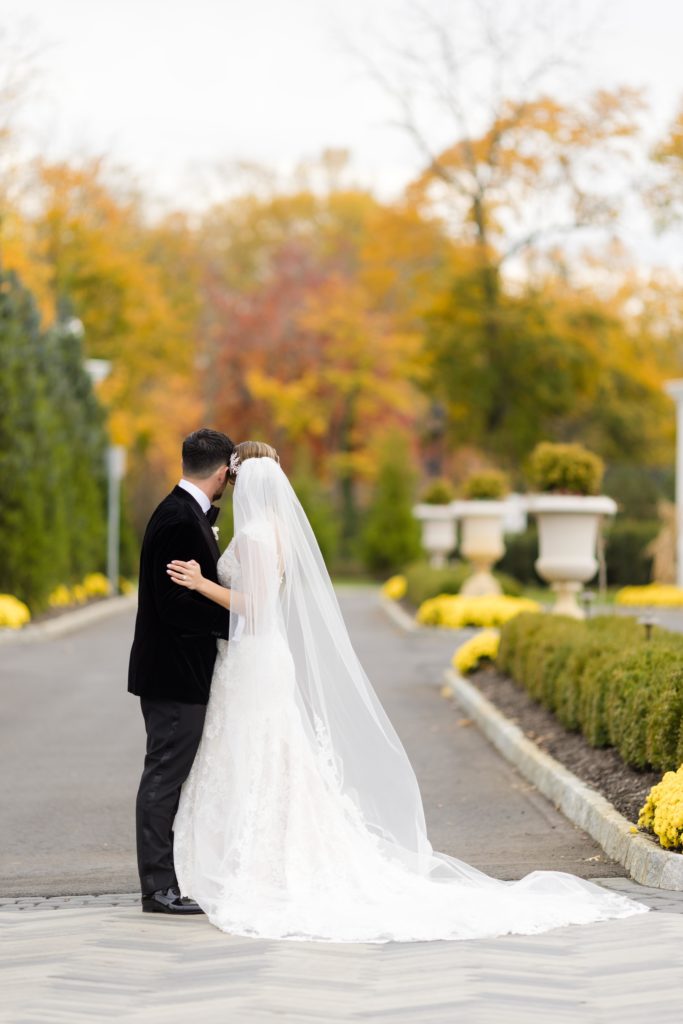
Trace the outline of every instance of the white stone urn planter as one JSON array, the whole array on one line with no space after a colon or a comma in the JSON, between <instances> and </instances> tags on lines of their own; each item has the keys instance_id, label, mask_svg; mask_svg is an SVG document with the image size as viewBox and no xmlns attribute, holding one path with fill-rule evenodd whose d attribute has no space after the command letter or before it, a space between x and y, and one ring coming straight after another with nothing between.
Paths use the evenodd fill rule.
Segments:
<instances>
[{"instance_id":1,"label":"white stone urn planter","mask_svg":"<svg viewBox=\"0 0 683 1024\"><path fill-rule=\"evenodd\" d=\"M473 499L454 502L456 516L461 522L460 553L473 565L474 573L465 582L459 592L464 595L475 596L489 595L502 593L500 585L491 572L492 567L503 555L505 550L503 526L506 507L503 501L488 499Z\"/></svg>"},{"instance_id":2,"label":"white stone urn planter","mask_svg":"<svg viewBox=\"0 0 683 1024\"><path fill-rule=\"evenodd\" d=\"M537 518L539 538L539 555L534 564L538 574L549 583L558 596L552 612L583 619L585 615L575 598L583 585L593 578L598 568L596 550L599 527L603 516L613 516L617 509L616 501L605 495L589 496L550 493L528 495L528 510Z\"/></svg>"},{"instance_id":3,"label":"white stone urn planter","mask_svg":"<svg viewBox=\"0 0 683 1024\"><path fill-rule=\"evenodd\" d=\"M438 568L443 567L449 554L456 547L456 521L452 502L447 504L439 504L419 503L413 507L413 515L420 521L422 530L422 545L429 558L429 562L432 567Z\"/></svg>"}]
</instances>

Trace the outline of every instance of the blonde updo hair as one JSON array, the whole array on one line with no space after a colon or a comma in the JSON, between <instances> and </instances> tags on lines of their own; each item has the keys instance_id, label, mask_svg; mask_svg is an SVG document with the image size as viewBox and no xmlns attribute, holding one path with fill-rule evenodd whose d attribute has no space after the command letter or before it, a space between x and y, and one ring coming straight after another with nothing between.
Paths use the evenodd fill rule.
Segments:
<instances>
[{"instance_id":1,"label":"blonde updo hair","mask_svg":"<svg viewBox=\"0 0 683 1024\"><path fill-rule=\"evenodd\" d=\"M238 465L252 458L271 458L279 464L280 460L277 451L271 446L264 442L256 441L245 441L236 445L232 455L237 457ZM230 479L235 480L237 474L230 471Z\"/></svg>"}]
</instances>

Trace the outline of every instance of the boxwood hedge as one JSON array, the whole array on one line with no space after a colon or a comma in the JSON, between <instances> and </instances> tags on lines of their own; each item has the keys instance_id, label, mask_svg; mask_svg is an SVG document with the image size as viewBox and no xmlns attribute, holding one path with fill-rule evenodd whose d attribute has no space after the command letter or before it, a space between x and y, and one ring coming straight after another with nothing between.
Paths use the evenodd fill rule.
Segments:
<instances>
[{"instance_id":1,"label":"boxwood hedge","mask_svg":"<svg viewBox=\"0 0 683 1024\"><path fill-rule=\"evenodd\" d=\"M656 627L647 641L643 629L633 618L606 615L583 621L545 614L523 612L502 627L497 667L525 688L531 697L552 711L569 730L581 732L593 747L614 746L628 764L640 769L675 770L683 763L683 636Z\"/></svg>"},{"instance_id":2,"label":"boxwood hedge","mask_svg":"<svg viewBox=\"0 0 683 1024\"><path fill-rule=\"evenodd\" d=\"M466 580L472 575L473 569L469 564L462 562L451 563L441 568L435 568L422 560L406 566L403 571L407 585L407 599L418 608L425 600L444 594L457 594ZM518 581L505 574L494 571L493 575L498 581L504 594L511 596L522 596L522 587Z\"/></svg>"}]
</instances>

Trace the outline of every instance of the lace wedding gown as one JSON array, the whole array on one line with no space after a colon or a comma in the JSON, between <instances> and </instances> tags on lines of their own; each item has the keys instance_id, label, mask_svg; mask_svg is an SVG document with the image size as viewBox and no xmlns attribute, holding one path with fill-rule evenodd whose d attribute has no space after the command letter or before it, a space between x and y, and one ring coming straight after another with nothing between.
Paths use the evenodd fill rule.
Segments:
<instances>
[{"instance_id":1,"label":"lace wedding gown","mask_svg":"<svg viewBox=\"0 0 683 1024\"><path fill-rule=\"evenodd\" d=\"M359 792L349 785L331 736L333 717L330 712L327 725L299 692L294 643L281 628L251 630L244 617L237 618L231 642L220 640L203 735L192 770L183 788L175 823L174 863L182 895L194 897L217 928L236 935L286 939L367 942L474 939L511 933L533 934L564 925L620 918L647 911L649 907L563 871L533 871L517 882L491 878L465 862L434 852L421 832L413 850L387 839L388 829L368 824ZM219 580L227 587L243 576L234 539L218 563ZM378 743L374 771L383 772L382 749ZM256 532L263 539L267 528L262 524ZM281 572L276 579L281 593L284 586Z\"/></svg>"}]
</instances>

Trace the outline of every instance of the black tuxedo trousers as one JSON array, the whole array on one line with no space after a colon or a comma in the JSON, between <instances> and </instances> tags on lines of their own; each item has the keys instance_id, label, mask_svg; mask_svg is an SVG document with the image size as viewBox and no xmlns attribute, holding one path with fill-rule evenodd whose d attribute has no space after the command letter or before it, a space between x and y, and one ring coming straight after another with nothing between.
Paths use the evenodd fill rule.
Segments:
<instances>
[{"instance_id":1,"label":"black tuxedo trousers","mask_svg":"<svg viewBox=\"0 0 683 1024\"><path fill-rule=\"evenodd\" d=\"M144 767L136 802L136 826L138 867L142 894L146 895L177 884L173 859L173 820L177 810L182 785L190 771L200 740L206 712L206 705L140 698L147 735L147 745Z\"/></svg>"},{"instance_id":2,"label":"black tuxedo trousers","mask_svg":"<svg viewBox=\"0 0 683 1024\"><path fill-rule=\"evenodd\" d=\"M143 539L140 566L138 610L129 666L128 690L139 697L147 735L146 756L136 804L137 857L143 895L177 884L173 862L173 821L178 805L182 785L188 775L201 737L216 653L216 639L229 637L229 611L199 595L172 582L165 568L172 559L197 560L205 577L215 582L219 549L205 514L192 496L178 486L154 511Z\"/></svg>"}]
</instances>

